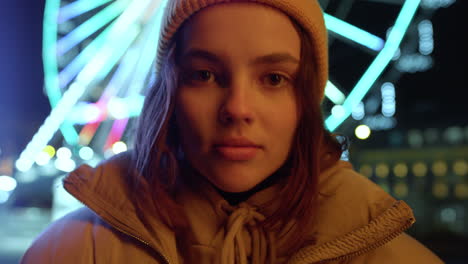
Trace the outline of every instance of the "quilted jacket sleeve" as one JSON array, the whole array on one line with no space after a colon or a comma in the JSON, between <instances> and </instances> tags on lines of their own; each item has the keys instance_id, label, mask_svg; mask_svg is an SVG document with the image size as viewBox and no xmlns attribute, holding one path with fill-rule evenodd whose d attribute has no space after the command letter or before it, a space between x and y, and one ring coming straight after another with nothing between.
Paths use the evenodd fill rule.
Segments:
<instances>
[{"instance_id":1,"label":"quilted jacket sleeve","mask_svg":"<svg viewBox=\"0 0 468 264\"><path fill-rule=\"evenodd\" d=\"M92 217L89 212L85 212L80 209L54 222L45 230L39 235L23 256L20 263L28 264L33 263L41 264L44 263L93 263L94 256L93 239L91 235L93 226L91 222Z\"/></svg>"},{"instance_id":2,"label":"quilted jacket sleeve","mask_svg":"<svg viewBox=\"0 0 468 264\"><path fill-rule=\"evenodd\" d=\"M42 264L65 263L69 264L108 263L120 264L121 263L160 263L160 257L148 248L135 241L135 239L123 234L111 227L93 212L87 208L83 208L77 210L54 222L36 239L27 251L22 257L21 264Z\"/></svg>"},{"instance_id":3,"label":"quilted jacket sleeve","mask_svg":"<svg viewBox=\"0 0 468 264\"><path fill-rule=\"evenodd\" d=\"M391 241L375 250L353 260L352 263L384 264L391 264L395 263L406 264L422 263L429 264L439 264L444 262L432 252L419 242L404 232L403 234L397 237Z\"/></svg>"}]
</instances>

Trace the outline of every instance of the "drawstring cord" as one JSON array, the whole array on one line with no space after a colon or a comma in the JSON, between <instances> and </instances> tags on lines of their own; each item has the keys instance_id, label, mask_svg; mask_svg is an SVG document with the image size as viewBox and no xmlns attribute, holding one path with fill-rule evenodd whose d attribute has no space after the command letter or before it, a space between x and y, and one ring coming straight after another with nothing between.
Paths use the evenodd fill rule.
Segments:
<instances>
[{"instance_id":1,"label":"drawstring cord","mask_svg":"<svg viewBox=\"0 0 468 264\"><path fill-rule=\"evenodd\" d=\"M248 264L246 246L242 234L245 229L245 226L251 235L252 241L252 251L251 263L256 264L267 263L267 252L269 263L273 263L276 257L273 234L270 232L266 232L261 228L256 227L257 223L265 220L265 217L254 208L245 204L240 204L240 207L236 209L225 203L221 205L223 210L230 213L226 226L227 231L221 251L221 264Z\"/></svg>"}]
</instances>

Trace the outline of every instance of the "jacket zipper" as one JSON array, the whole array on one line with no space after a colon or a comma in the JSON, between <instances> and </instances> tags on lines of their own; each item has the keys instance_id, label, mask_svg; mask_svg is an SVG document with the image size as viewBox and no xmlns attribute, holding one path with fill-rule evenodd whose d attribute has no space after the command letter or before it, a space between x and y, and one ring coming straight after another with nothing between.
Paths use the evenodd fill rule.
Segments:
<instances>
[{"instance_id":1,"label":"jacket zipper","mask_svg":"<svg viewBox=\"0 0 468 264\"><path fill-rule=\"evenodd\" d=\"M136 235L133 234L120 228L113 224L112 225L109 221L105 221L115 229L124 234L133 238L142 243L153 250L164 260L165 264L171 264L167 257L152 246L150 243ZM94 212L89 206L80 200L77 199L81 204L89 209ZM105 222L104 218L100 217L104 220Z\"/></svg>"},{"instance_id":2,"label":"jacket zipper","mask_svg":"<svg viewBox=\"0 0 468 264\"><path fill-rule=\"evenodd\" d=\"M399 229L388 236L386 238L358 251L337 257L329 259L322 260L318 262L314 262L314 263L321 264L333 261L339 261L348 260L355 257L359 256L375 249L382 246L390 241L395 238L402 233L407 229L414 224L415 220L416 219L412 218L410 219L409 219L405 225L404 225Z\"/></svg>"},{"instance_id":3,"label":"jacket zipper","mask_svg":"<svg viewBox=\"0 0 468 264\"><path fill-rule=\"evenodd\" d=\"M134 238L135 239L144 244L152 249L163 259L166 264L170 264L169 259L168 261L167 257L157 250L151 246L152 245L148 242L135 235L131 234L130 232L124 231L124 230L117 227L113 225L112 225L114 228L122 233Z\"/></svg>"}]
</instances>

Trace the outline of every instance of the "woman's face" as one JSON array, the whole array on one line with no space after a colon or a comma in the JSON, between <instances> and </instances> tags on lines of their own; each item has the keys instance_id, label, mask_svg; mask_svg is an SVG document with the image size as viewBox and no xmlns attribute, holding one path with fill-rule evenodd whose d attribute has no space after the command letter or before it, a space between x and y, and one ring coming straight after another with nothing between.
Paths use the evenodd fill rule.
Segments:
<instances>
[{"instance_id":1,"label":"woman's face","mask_svg":"<svg viewBox=\"0 0 468 264\"><path fill-rule=\"evenodd\" d=\"M217 5L204 9L195 15L184 25L179 45L178 63L180 71L176 100L176 117L184 153L192 166L217 187L227 192L241 192L249 190L264 180L282 166L288 157L292 142L298 122L299 116L294 90L295 75L298 71L300 54L300 37L289 18L273 8L253 3L231 3Z\"/></svg>"}]
</instances>

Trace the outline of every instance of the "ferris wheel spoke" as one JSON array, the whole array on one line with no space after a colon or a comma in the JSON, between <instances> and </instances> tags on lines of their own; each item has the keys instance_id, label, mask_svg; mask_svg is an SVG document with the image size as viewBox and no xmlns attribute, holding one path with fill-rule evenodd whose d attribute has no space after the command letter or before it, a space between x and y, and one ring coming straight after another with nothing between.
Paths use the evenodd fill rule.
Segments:
<instances>
[{"instance_id":1,"label":"ferris wheel spoke","mask_svg":"<svg viewBox=\"0 0 468 264\"><path fill-rule=\"evenodd\" d=\"M89 44L85 48L82 52L75 57L67 66L62 69L58 77L61 90L71 83L71 82L86 65L92 58L98 54L99 50L103 47L107 40L107 37L110 31L110 28L107 28Z\"/></svg>"},{"instance_id":2,"label":"ferris wheel spoke","mask_svg":"<svg viewBox=\"0 0 468 264\"><path fill-rule=\"evenodd\" d=\"M60 6L58 17L58 23L62 23L85 13L96 8L109 2L113 0L78 0L61 7Z\"/></svg>"},{"instance_id":3,"label":"ferris wheel spoke","mask_svg":"<svg viewBox=\"0 0 468 264\"><path fill-rule=\"evenodd\" d=\"M362 100L373 84L381 74L393 57L399 46L406 32L411 21L415 15L421 0L406 0L399 13L394 25L390 31L385 45L359 80L348 96L343 104L343 112L339 115L330 115L325 122L327 128L331 131L335 130L346 118L350 116L354 107Z\"/></svg>"},{"instance_id":4,"label":"ferris wheel spoke","mask_svg":"<svg viewBox=\"0 0 468 264\"><path fill-rule=\"evenodd\" d=\"M81 72L77 75L76 80L86 86L93 82L99 81L105 78L106 76L119 61L126 51L136 38L140 31L140 27L137 25L133 25L125 31L122 35L123 37L116 42L106 42L106 44L113 43L110 45L105 45L95 57L85 66Z\"/></svg>"},{"instance_id":5,"label":"ferris wheel spoke","mask_svg":"<svg viewBox=\"0 0 468 264\"><path fill-rule=\"evenodd\" d=\"M385 44L384 40L366 31L339 19L328 14L324 14L325 22L328 30L339 36L352 41L360 45L377 52L381 50Z\"/></svg>"},{"instance_id":6,"label":"ferris wheel spoke","mask_svg":"<svg viewBox=\"0 0 468 264\"><path fill-rule=\"evenodd\" d=\"M94 76L100 74L102 78L102 73L110 71L110 67L115 65L120 57L113 56L111 52L123 53L117 48L128 48L129 40L136 37L135 34L139 32L139 25L136 21L148 3L148 1L135 1L130 4L118 18L89 45L85 49L82 53L73 60L60 74L59 78L61 87L66 86L75 76L87 85L93 80ZM110 63L106 60L113 60L115 63ZM127 31L130 35L126 37ZM106 66L105 69L101 67Z\"/></svg>"},{"instance_id":7,"label":"ferris wheel spoke","mask_svg":"<svg viewBox=\"0 0 468 264\"><path fill-rule=\"evenodd\" d=\"M144 81L151 67L155 54L157 42L154 36L154 29L150 25L146 25L132 46L127 50L118 67L109 82L102 96L108 98L114 95L118 92L120 92L121 96L129 96L133 94L137 94L141 89L144 84Z\"/></svg>"},{"instance_id":8,"label":"ferris wheel spoke","mask_svg":"<svg viewBox=\"0 0 468 264\"><path fill-rule=\"evenodd\" d=\"M154 9L154 13L150 21L146 26L143 32L142 45L139 59L135 73L132 77L131 81L132 85L128 87L127 96L135 95L141 93L145 85L145 81L150 74L151 67L156 56L158 41L159 32L160 28L158 24L160 23L162 12L162 8Z\"/></svg>"},{"instance_id":9,"label":"ferris wheel spoke","mask_svg":"<svg viewBox=\"0 0 468 264\"><path fill-rule=\"evenodd\" d=\"M143 101L141 100L135 100L135 96L139 94L144 87L145 81L151 69L156 53L156 49L158 37L157 31L160 29L156 25L160 21L161 9L154 8L148 22L132 47L128 49L124 57L120 62L119 66L110 80L100 100L106 100L103 104L107 106L109 112L115 119L128 118L138 115L141 110ZM118 91L123 98L115 97Z\"/></svg>"},{"instance_id":10,"label":"ferris wheel spoke","mask_svg":"<svg viewBox=\"0 0 468 264\"><path fill-rule=\"evenodd\" d=\"M108 135L107 139L104 145L104 149L109 149L116 142L120 140L128 124L129 119L127 118L122 118L124 119L115 120Z\"/></svg>"},{"instance_id":11,"label":"ferris wheel spoke","mask_svg":"<svg viewBox=\"0 0 468 264\"><path fill-rule=\"evenodd\" d=\"M57 56L60 56L67 52L72 48L86 39L110 22L116 18L120 14L121 14L126 7L127 3L124 1L117 1L100 11L92 17L77 27L72 31L57 41Z\"/></svg>"},{"instance_id":12,"label":"ferris wheel spoke","mask_svg":"<svg viewBox=\"0 0 468 264\"><path fill-rule=\"evenodd\" d=\"M133 84L130 81L132 75L137 73L135 70L138 64L139 56L139 51L137 47L133 47L126 51L117 68L115 72L112 76L108 84L102 94L101 98L109 98L113 96L117 96L118 93L123 94L126 88L127 90L129 86Z\"/></svg>"},{"instance_id":13,"label":"ferris wheel spoke","mask_svg":"<svg viewBox=\"0 0 468 264\"><path fill-rule=\"evenodd\" d=\"M142 14L149 1L133 1L118 18L112 26L103 47L101 48L99 52L84 68L78 75L76 78L87 83L91 82L95 77L102 79L118 61L125 51L132 43L137 36L141 29L137 20ZM115 55L120 54L120 57Z\"/></svg>"},{"instance_id":14,"label":"ferris wheel spoke","mask_svg":"<svg viewBox=\"0 0 468 264\"><path fill-rule=\"evenodd\" d=\"M65 119L68 113L70 113L73 107L78 101L88 90L88 86L91 82L99 80L105 77L105 76L121 57L125 51L131 44L139 33L139 25L134 25L124 34L125 38L118 45L114 45L114 48L109 48L100 53L91 60L78 75L74 83L74 87L80 87L80 89L75 89L75 92L71 94L69 92L71 88L67 90L68 97L67 108L64 108L61 112L60 118L53 118L58 122L62 123ZM40 142L45 145L51 139L47 137L41 137L41 139L48 139L44 142ZM56 129L52 128L47 130L55 133ZM64 102L65 94L61 101Z\"/></svg>"},{"instance_id":15,"label":"ferris wheel spoke","mask_svg":"<svg viewBox=\"0 0 468 264\"><path fill-rule=\"evenodd\" d=\"M346 98L342 91L336 87L331 81L328 81L325 90L325 96L336 105L342 105Z\"/></svg>"},{"instance_id":16,"label":"ferris wheel spoke","mask_svg":"<svg viewBox=\"0 0 468 264\"><path fill-rule=\"evenodd\" d=\"M101 117L93 123L98 123L104 121L104 117L108 118L110 117L118 120L127 119L132 116L129 112L129 107L127 102L127 98L118 97L120 94L127 97L130 89L128 86L132 86L131 77L137 73L135 70L140 58L138 55L140 49L138 46L142 44L138 44L127 50L115 72L103 92L100 98L96 104L94 104L99 110ZM113 136L108 138L108 142L112 138L119 138L124 131L120 131L122 128L122 123L121 121L117 126L115 122L112 129ZM89 142L96 132L94 129L94 133L82 133L87 136L82 140L88 142ZM88 131L89 124L83 128L84 131ZM106 143L105 146L107 146L112 143Z\"/></svg>"}]
</instances>

